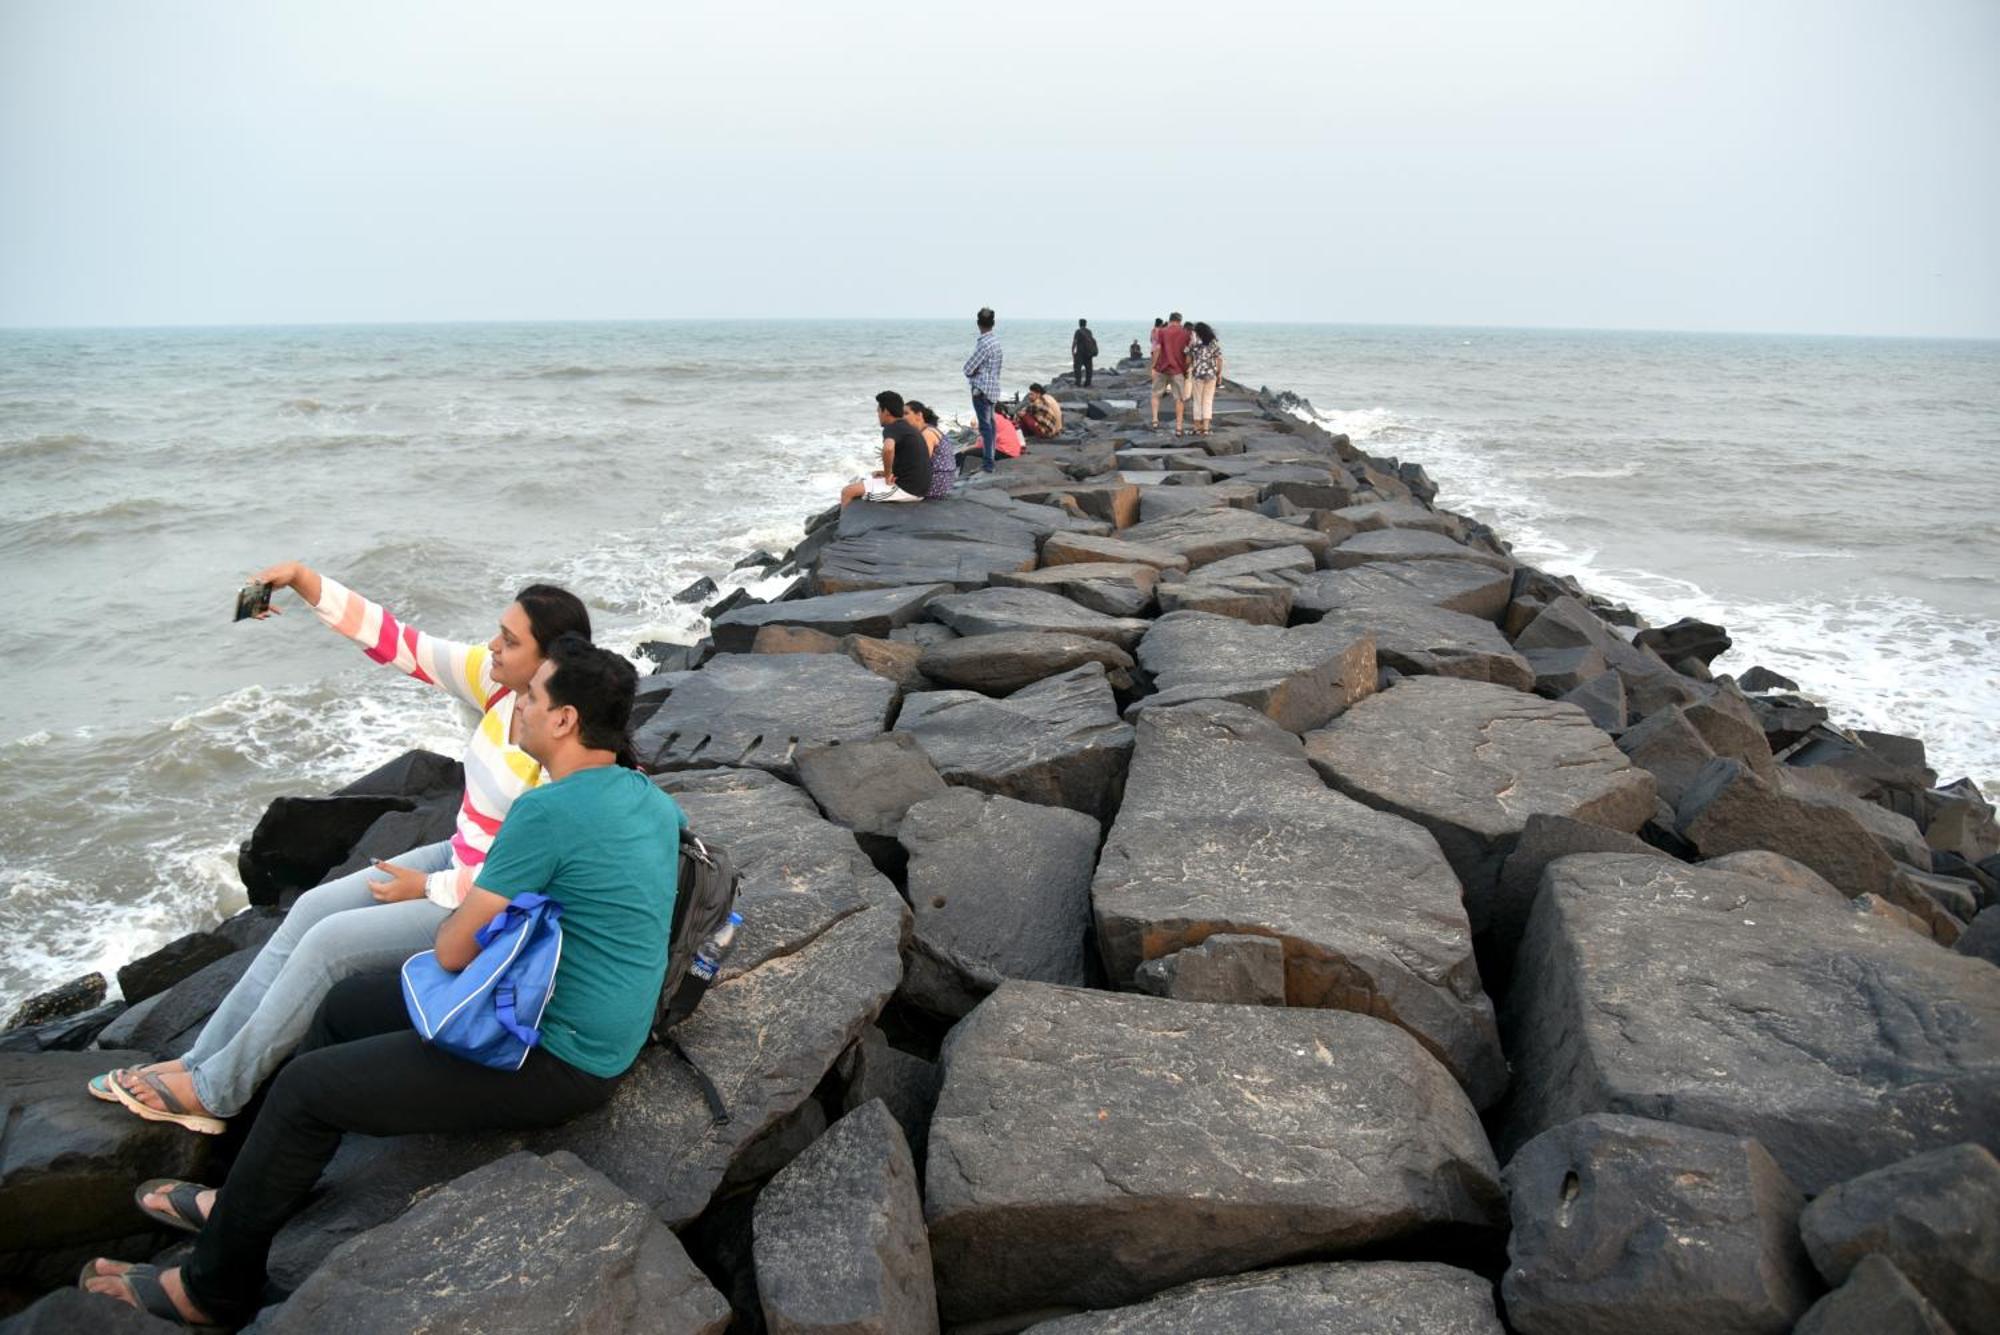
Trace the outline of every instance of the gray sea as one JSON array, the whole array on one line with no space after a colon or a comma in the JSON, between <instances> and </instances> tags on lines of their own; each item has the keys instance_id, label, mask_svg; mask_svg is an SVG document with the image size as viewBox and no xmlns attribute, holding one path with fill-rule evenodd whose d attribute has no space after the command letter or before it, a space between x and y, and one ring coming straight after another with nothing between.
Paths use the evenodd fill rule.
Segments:
<instances>
[{"instance_id":1,"label":"gray sea","mask_svg":"<svg viewBox=\"0 0 2000 1335\"><path fill-rule=\"evenodd\" d=\"M0 581L12 619L0 657L0 1017L27 993L90 968L111 967L241 905L233 851L272 796L325 791L413 745L455 754L463 736L454 708L435 694L372 664L301 609L264 623L229 623L235 589L250 572L281 558L304 558L441 635L484 638L515 587L545 577L582 592L608 644L697 636L699 614L670 595L761 545L780 551L863 463L875 438L871 395L887 386L969 417L958 369L971 344L970 320L0 332ZM1234 379L1303 393L1328 424L1370 450L1422 462L1442 487L1440 502L1490 521L1529 559L1662 620L1687 613L1726 623L1738 641L1719 671L1762 663L1797 679L1846 723L1921 734L1942 777L2000 781L2000 343L1478 329L1240 325L1216 317ZM1067 369L1068 323L1002 322L1010 388ZM1107 353L1142 335L1151 319L1092 319Z\"/></svg>"}]
</instances>

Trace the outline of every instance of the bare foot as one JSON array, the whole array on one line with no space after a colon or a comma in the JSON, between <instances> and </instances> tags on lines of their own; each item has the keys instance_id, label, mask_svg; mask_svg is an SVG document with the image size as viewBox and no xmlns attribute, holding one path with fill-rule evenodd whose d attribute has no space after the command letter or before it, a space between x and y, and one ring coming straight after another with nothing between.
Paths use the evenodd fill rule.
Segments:
<instances>
[{"instance_id":1,"label":"bare foot","mask_svg":"<svg viewBox=\"0 0 2000 1335\"><path fill-rule=\"evenodd\" d=\"M211 1117L216 1116L201 1101L195 1092L191 1076L184 1068L174 1070L164 1063L143 1070L158 1075L165 1087L180 1103L182 1112ZM171 1112L152 1085L138 1078L136 1073L128 1072L127 1078L120 1081L121 1088L135 1100L158 1111Z\"/></svg>"},{"instance_id":2,"label":"bare foot","mask_svg":"<svg viewBox=\"0 0 2000 1335\"><path fill-rule=\"evenodd\" d=\"M124 1277L133 1268L133 1264L100 1259L92 1263L93 1272L82 1285L87 1291L103 1295L137 1308L143 1308L135 1291ZM182 1282L180 1268L158 1271L158 1280L183 1320L192 1325L212 1325L209 1315L191 1301Z\"/></svg>"}]
</instances>

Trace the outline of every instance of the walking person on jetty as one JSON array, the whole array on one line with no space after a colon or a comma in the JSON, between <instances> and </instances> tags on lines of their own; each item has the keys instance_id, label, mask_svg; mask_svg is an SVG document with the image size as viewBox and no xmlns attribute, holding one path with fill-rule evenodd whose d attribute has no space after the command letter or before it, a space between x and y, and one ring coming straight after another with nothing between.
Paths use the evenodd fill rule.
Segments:
<instances>
[{"instance_id":1,"label":"walking person on jetty","mask_svg":"<svg viewBox=\"0 0 2000 1335\"><path fill-rule=\"evenodd\" d=\"M1087 319L1079 318L1077 332L1073 335L1071 350L1073 367L1072 376L1073 382L1081 387L1091 386L1094 375L1093 363L1098 353L1098 346L1093 333L1088 329Z\"/></svg>"},{"instance_id":2,"label":"walking person on jetty","mask_svg":"<svg viewBox=\"0 0 2000 1335\"><path fill-rule=\"evenodd\" d=\"M1149 392L1156 396L1160 370L1160 338L1166 322L1162 319L1156 318L1149 339ZM1157 427L1157 410L1155 408L1153 426Z\"/></svg>"},{"instance_id":3,"label":"walking person on jetty","mask_svg":"<svg viewBox=\"0 0 2000 1335\"><path fill-rule=\"evenodd\" d=\"M973 352L965 364L964 373L970 389L981 440L983 473L993 473L995 442L994 406L1001 396L1002 349L994 329L996 318L992 308L981 308L976 317L978 335Z\"/></svg>"},{"instance_id":4,"label":"walking person on jetty","mask_svg":"<svg viewBox=\"0 0 2000 1335\"><path fill-rule=\"evenodd\" d=\"M1154 364L1156 373L1151 387L1151 427L1159 428L1159 398L1163 390L1172 393L1174 400L1175 436L1183 436L1185 407L1188 391L1187 352L1192 332L1183 325L1181 314L1177 311L1171 313L1165 326L1158 331Z\"/></svg>"},{"instance_id":5,"label":"walking person on jetty","mask_svg":"<svg viewBox=\"0 0 2000 1335\"><path fill-rule=\"evenodd\" d=\"M932 484L931 454L922 431L907 420L905 402L897 392L885 390L877 394L878 421L882 429L882 467L869 477L851 482L839 493L842 507L860 497L873 502L905 503L925 500Z\"/></svg>"},{"instance_id":6,"label":"walking person on jetty","mask_svg":"<svg viewBox=\"0 0 2000 1335\"><path fill-rule=\"evenodd\" d=\"M950 495L958 476L957 460L950 441L941 430L936 412L918 400L906 400L904 418L921 431L930 458L932 477L925 499L943 499Z\"/></svg>"},{"instance_id":7,"label":"walking person on jetty","mask_svg":"<svg viewBox=\"0 0 2000 1335\"><path fill-rule=\"evenodd\" d=\"M362 645L369 656L482 712L462 755L466 786L452 837L304 892L216 1011L187 1055L177 1061L112 1071L88 1082L92 1096L120 1103L140 1117L218 1135L297 1045L328 989L349 975L397 965L427 946L441 923L463 901L516 800L543 781L542 765L519 745L516 715L520 694L543 664L546 647L565 634L590 637L589 613L574 593L545 583L526 586L500 615L498 632L483 646L443 640L401 622L390 611L297 561L276 565L256 576L259 582L296 591L326 625Z\"/></svg>"},{"instance_id":8,"label":"walking person on jetty","mask_svg":"<svg viewBox=\"0 0 2000 1335\"><path fill-rule=\"evenodd\" d=\"M1224 368L1222 349L1213 329L1206 322L1198 321L1193 326L1195 340L1189 351L1189 364L1192 383L1192 416L1194 434L1207 437L1211 432L1214 399Z\"/></svg>"},{"instance_id":9,"label":"walking person on jetty","mask_svg":"<svg viewBox=\"0 0 2000 1335\"><path fill-rule=\"evenodd\" d=\"M605 1104L647 1040L666 969L682 814L677 804L634 768L627 733L636 676L630 663L574 634L557 638L520 697L516 717L521 748L550 778L518 799L460 905L435 931L436 960L447 970L461 971L481 953L476 934L518 895L544 895L562 905L562 946L539 1037L516 1070L484 1065L423 1040L413 1028L396 968L345 978L317 1008L302 1050L276 1078L220 1190L167 1179L143 1184L139 1204L151 1217L197 1233L192 1251L177 1269L93 1259L80 1277L80 1285L177 1322L247 1321L259 1306L273 1237L305 1201L347 1132L377 1137L553 1127Z\"/></svg>"}]
</instances>

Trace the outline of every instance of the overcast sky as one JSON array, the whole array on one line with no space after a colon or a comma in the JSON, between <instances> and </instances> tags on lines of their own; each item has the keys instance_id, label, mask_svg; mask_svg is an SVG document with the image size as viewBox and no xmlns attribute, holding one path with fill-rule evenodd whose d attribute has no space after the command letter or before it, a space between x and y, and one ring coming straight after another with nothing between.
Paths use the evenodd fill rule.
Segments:
<instances>
[{"instance_id":1,"label":"overcast sky","mask_svg":"<svg viewBox=\"0 0 2000 1335\"><path fill-rule=\"evenodd\" d=\"M1172 302L1234 319L2000 336L2000 0L1827 0L1198 3L636 3L356 2L183 3L10 0L0 4L0 325L283 323L771 316L953 316L989 301L1011 316L1134 315Z\"/></svg>"}]
</instances>

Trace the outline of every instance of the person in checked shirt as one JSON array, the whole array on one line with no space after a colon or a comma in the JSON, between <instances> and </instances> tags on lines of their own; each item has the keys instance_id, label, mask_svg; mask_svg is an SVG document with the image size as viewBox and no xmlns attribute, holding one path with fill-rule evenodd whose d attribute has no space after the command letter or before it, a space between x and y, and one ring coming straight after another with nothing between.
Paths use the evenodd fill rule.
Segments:
<instances>
[{"instance_id":1,"label":"person in checked shirt","mask_svg":"<svg viewBox=\"0 0 2000 1335\"><path fill-rule=\"evenodd\" d=\"M996 313L990 308L980 308L976 318L979 333L973 352L965 364L964 373L970 389L981 441L982 473L994 472L996 428L994 418L994 404L1001 396L1002 348L994 330Z\"/></svg>"}]
</instances>

